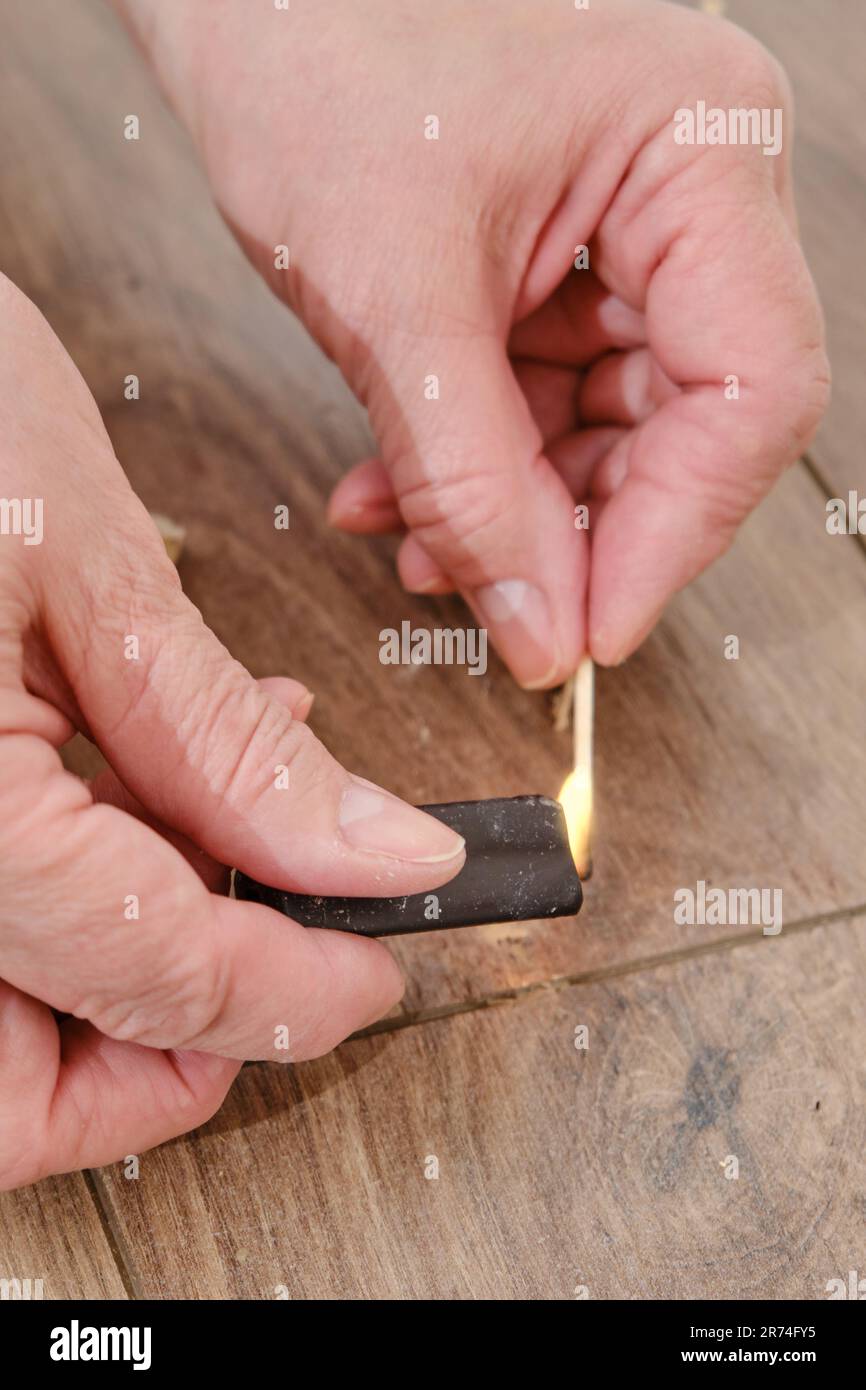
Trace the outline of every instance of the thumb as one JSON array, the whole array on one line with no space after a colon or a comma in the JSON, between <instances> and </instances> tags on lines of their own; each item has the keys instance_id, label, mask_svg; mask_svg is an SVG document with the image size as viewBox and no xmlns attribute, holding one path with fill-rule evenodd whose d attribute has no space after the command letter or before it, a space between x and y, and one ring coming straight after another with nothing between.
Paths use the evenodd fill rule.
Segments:
<instances>
[{"instance_id":1,"label":"thumb","mask_svg":"<svg viewBox=\"0 0 866 1390\"><path fill-rule=\"evenodd\" d=\"M127 517L123 556L80 557L74 588L49 581L54 598L51 620L53 646L93 736L125 785L149 810L216 858L278 887L327 894L387 896L422 891L451 879L464 863L463 839L438 821L341 767L279 697L260 685L227 652L185 596L148 518L135 502L140 521L132 537ZM56 610L56 593L64 592L63 608ZM87 635L82 659L82 632L85 621Z\"/></svg>"},{"instance_id":2,"label":"thumb","mask_svg":"<svg viewBox=\"0 0 866 1390\"><path fill-rule=\"evenodd\" d=\"M575 668L584 646L584 610L588 563L585 534L574 528L574 503L560 476L540 451L542 442L507 358L504 336L481 330L460 334L401 334L390 329L386 346L375 351L376 369L365 383L364 395L402 518L430 563L430 572L442 571L454 582L519 682L528 689L554 686Z\"/></svg>"}]
</instances>

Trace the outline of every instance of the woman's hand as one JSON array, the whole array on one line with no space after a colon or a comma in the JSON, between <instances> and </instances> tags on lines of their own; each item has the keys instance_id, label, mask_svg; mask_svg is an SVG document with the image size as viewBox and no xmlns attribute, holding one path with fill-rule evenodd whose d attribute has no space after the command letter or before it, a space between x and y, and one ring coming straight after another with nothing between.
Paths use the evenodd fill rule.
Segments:
<instances>
[{"instance_id":1,"label":"woman's hand","mask_svg":"<svg viewBox=\"0 0 866 1390\"><path fill-rule=\"evenodd\" d=\"M758 43L725 22L653 0L600 0L581 10L562 0L499 0L495 3L336 0L281 9L239 0L117 0L202 151L218 204L250 256L338 364L369 412L382 454L347 476L331 500L331 521L354 531L405 529L398 567L407 588L425 593L459 589L524 686L551 686L573 670L585 646L605 665L623 660L652 628L668 599L726 549L744 518L811 438L827 398L827 370L820 313L796 235L790 176L791 104L785 75ZM781 152L766 154L760 144L679 144L674 113L709 108L755 108L781 138Z\"/></svg>"},{"instance_id":2,"label":"woman's hand","mask_svg":"<svg viewBox=\"0 0 866 1390\"><path fill-rule=\"evenodd\" d=\"M403 992L399 969L380 943L337 932L305 930L266 908L222 897L229 863L275 885L322 893L400 894L431 889L456 874L464 859L461 838L431 818L343 770L302 723L311 699L300 683L282 678L257 683L225 650L184 595L155 528L125 480L87 387L35 307L0 277L0 1111L0 1187L12 1187L52 1172L104 1164L196 1126L217 1109L242 1059L298 1060L322 1053L390 1008ZM78 728L95 740L112 766L91 788L64 769L57 750Z\"/></svg>"}]
</instances>

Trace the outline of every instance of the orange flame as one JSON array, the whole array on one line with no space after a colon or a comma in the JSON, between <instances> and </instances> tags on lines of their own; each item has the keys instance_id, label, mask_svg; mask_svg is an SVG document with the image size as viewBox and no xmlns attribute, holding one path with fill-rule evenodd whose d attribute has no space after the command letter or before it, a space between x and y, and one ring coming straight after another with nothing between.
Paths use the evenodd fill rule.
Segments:
<instances>
[{"instance_id":1,"label":"orange flame","mask_svg":"<svg viewBox=\"0 0 866 1390\"><path fill-rule=\"evenodd\" d=\"M564 810L570 849L578 872L581 878L588 876L591 866L591 842L593 797L591 772L588 768L578 767L569 774L559 794L558 799Z\"/></svg>"}]
</instances>

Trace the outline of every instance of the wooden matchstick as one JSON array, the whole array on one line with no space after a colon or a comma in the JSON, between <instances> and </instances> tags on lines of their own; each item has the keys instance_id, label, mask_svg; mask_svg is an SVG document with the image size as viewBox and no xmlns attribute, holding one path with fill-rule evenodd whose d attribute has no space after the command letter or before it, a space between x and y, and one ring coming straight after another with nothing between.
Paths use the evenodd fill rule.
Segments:
<instances>
[{"instance_id":1,"label":"wooden matchstick","mask_svg":"<svg viewBox=\"0 0 866 1390\"><path fill-rule=\"evenodd\" d=\"M592 867L593 773L594 683L594 664L590 656L586 654L581 661L574 680L573 715L574 766L577 783L583 790L586 798L587 812L584 863L578 866L582 877L588 877Z\"/></svg>"}]
</instances>

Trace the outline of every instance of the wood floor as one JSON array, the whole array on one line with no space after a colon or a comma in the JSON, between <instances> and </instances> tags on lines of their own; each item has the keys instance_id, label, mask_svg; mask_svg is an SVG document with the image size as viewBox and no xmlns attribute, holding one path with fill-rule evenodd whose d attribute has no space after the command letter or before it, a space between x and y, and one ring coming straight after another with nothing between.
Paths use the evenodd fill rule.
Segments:
<instances>
[{"instance_id":1,"label":"wood floor","mask_svg":"<svg viewBox=\"0 0 866 1390\"><path fill-rule=\"evenodd\" d=\"M727 12L775 50L792 76L798 103L797 181L803 236L828 317L836 396L814 447L748 523L733 552L678 599L638 656L597 682L598 848L584 912L574 921L469 930L394 942L409 985L400 1011L322 1060L290 1068L244 1068L222 1112L200 1131L141 1156L140 1178L128 1181L119 1165L0 1197L0 1276L43 1278L46 1297L814 1298L866 1259L866 851L865 847L866 550L861 537L827 535L824 500L866 487L866 396L862 384L866 320L866 121L860 0L729 0ZM183 586L231 651L257 675L288 671L317 693L311 724L345 764L417 802L558 789L568 765L568 736L553 734L547 697L520 692L498 666L483 682L447 668L382 668L376 636L381 626L456 620L456 602L406 597L394 575L392 542L343 539L325 528L322 505L332 484L370 445L361 411L300 328L258 282L216 215L188 144L111 15L93 0L5 0L0 68L0 266L42 309L90 383L126 472L147 504L187 525ZM673 890L697 882L781 888L785 929L676 926ZM131 144L118 135L125 113L138 112L146 138ZM273 530L273 506L291 506L291 531ZM141 378L141 401L123 400L127 372ZM739 635L740 661L720 657L727 634Z\"/></svg>"}]
</instances>

